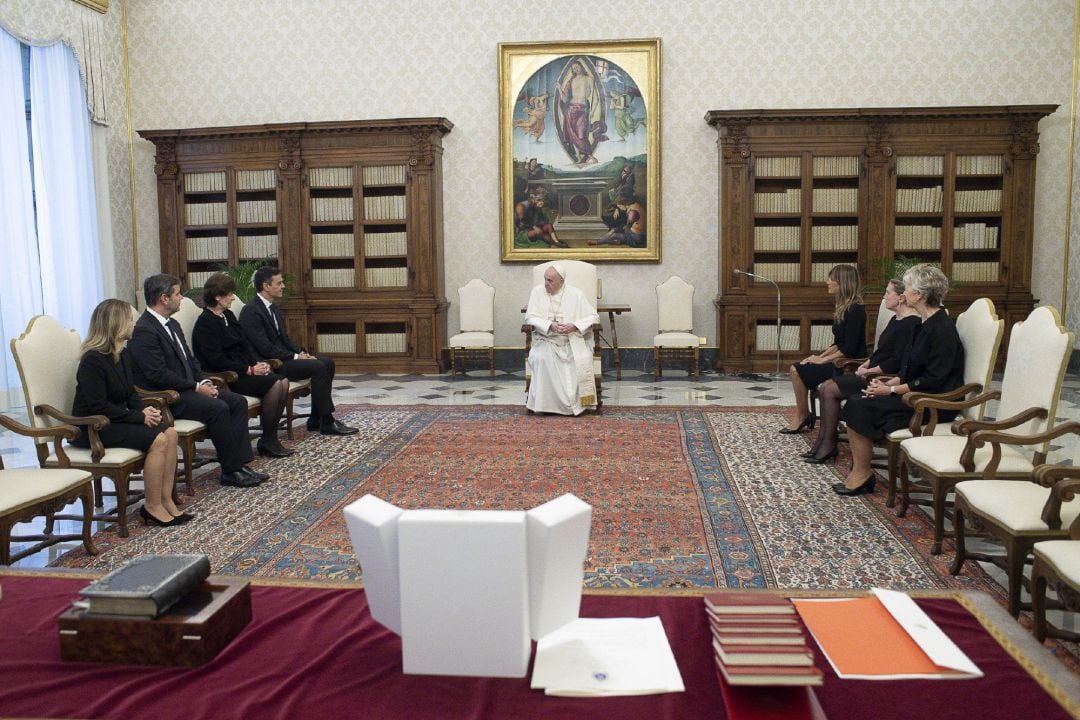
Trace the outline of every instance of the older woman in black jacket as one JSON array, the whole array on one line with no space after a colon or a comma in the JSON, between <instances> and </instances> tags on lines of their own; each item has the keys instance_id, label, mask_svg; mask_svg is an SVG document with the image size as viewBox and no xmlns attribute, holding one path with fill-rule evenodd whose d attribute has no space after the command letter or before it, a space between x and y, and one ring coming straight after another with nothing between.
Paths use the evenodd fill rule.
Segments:
<instances>
[{"instance_id":1,"label":"older woman in black jacket","mask_svg":"<svg viewBox=\"0 0 1080 720\"><path fill-rule=\"evenodd\" d=\"M875 481L870 465L873 442L909 424L914 410L902 400L908 392L944 393L959 387L963 383L964 350L952 319L941 309L941 303L948 290L948 278L937 268L923 263L912 268L904 275L906 304L922 319L915 340L902 362L898 375L885 381L874 379L860 395L849 399L840 415L847 424L853 459L852 468L844 483L835 484L833 490L841 495L855 495L873 492ZM955 412L939 412L938 420L947 422L955 417Z\"/></svg>"},{"instance_id":2,"label":"older woman in black jacket","mask_svg":"<svg viewBox=\"0 0 1080 720\"><path fill-rule=\"evenodd\" d=\"M278 428L286 405L289 383L288 378L273 372L269 364L258 358L235 316L229 308L235 298L236 282L223 273L215 273L204 284L204 310L196 322L192 334L195 355L206 372L234 371L239 377L228 385L232 391L244 395L261 398L261 409L260 421L262 433L256 448L261 456L284 457L294 454L293 450L285 448L278 439Z\"/></svg>"}]
</instances>

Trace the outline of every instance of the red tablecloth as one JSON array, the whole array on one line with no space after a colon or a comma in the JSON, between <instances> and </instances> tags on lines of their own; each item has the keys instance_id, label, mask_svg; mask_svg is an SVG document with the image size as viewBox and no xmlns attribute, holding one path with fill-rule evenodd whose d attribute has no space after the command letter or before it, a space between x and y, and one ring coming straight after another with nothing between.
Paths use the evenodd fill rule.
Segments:
<instances>
[{"instance_id":1,"label":"red tablecloth","mask_svg":"<svg viewBox=\"0 0 1080 720\"><path fill-rule=\"evenodd\" d=\"M402 675L399 638L372 621L363 591L261 586L253 588L253 620L235 641L209 664L193 669L60 662L56 619L87 581L79 579L8 576L0 578L0 716L189 720L203 718L288 719L377 718L384 720L528 718L709 719L726 717L714 672L707 626L700 597L585 596L580 615L587 617L661 616L687 688L684 693L626 698L584 699L547 697L529 689L529 679L488 679ZM961 681L839 681L819 652L818 663L827 676L817 694L829 718L934 718L938 720L1065 718L1069 715L1018 665L959 603L944 598L918 602L986 673L984 679Z\"/></svg>"}]
</instances>

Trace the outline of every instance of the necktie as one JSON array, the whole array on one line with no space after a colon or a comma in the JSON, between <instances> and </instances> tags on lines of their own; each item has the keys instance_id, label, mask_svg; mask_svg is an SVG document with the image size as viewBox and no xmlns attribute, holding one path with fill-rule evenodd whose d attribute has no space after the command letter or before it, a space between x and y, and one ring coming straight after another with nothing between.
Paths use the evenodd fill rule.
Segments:
<instances>
[{"instance_id":1,"label":"necktie","mask_svg":"<svg viewBox=\"0 0 1080 720\"><path fill-rule=\"evenodd\" d=\"M277 315L278 315L278 310L276 304L271 303L268 308L270 312L270 315L276 331L280 334L280 328Z\"/></svg>"},{"instance_id":2,"label":"necktie","mask_svg":"<svg viewBox=\"0 0 1080 720\"><path fill-rule=\"evenodd\" d=\"M176 329L177 324L175 320L170 320L167 325L179 352L184 368L186 378L190 381L194 382L194 376L183 344Z\"/></svg>"}]
</instances>

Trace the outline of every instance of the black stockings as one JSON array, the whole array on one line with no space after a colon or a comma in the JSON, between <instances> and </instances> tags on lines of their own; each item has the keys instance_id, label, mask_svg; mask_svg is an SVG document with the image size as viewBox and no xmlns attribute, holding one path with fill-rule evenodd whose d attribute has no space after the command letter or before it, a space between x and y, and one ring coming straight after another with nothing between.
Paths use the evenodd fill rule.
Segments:
<instances>
[{"instance_id":1,"label":"black stockings","mask_svg":"<svg viewBox=\"0 0 1080 720\"><path fill-rule=\"evenodd\" d=\"M260 419L263 442L274 444L278 443L277 436L279 424L286 404L289 382L286 378L282 378L267 391L261 399L261 412Z\"/></svg>"},{"instance_id":2,"label":"black stockings","mask_svg":"<svg viewBox=\"0 0 1080 720\"><path fill-rule=\"evenodd\" d=\"M830 380L821 383L818 388L820 411L820 431L814 447L814 458L822 458L834 452L837 445L838 424L842 398L839 388L835 382Z\"/></svg>"}]
</instances>

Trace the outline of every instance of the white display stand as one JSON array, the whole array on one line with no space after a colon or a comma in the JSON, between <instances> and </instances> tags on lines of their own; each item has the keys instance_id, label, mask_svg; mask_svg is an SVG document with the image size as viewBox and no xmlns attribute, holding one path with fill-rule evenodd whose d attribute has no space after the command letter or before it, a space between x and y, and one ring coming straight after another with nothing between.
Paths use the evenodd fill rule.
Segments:
<instances>
[{"instance_id":1,"label":"white display stand","mask_svg":"<svg viewBox=\"0 0 1080 720\"><path fill-rule=\"evenodd\" d=\"M414 674L525 677L530 653L530 638L536 639L578 617L583 571L591 520L591 506L569 493L529 511L402 510L369 494L344 508L346 522L362 572L373 618L402 637L404 672Z\"/></svg>"}]
</instances>

